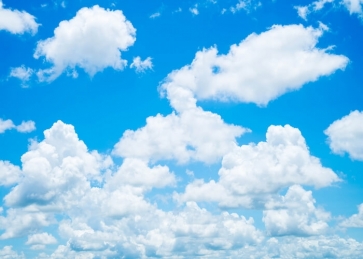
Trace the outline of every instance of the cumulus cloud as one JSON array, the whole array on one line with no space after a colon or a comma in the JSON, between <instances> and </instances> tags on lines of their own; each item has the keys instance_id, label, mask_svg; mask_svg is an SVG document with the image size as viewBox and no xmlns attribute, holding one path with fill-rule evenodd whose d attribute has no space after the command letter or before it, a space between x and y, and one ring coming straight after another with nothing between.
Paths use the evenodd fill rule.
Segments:
<instances>
[{"instance_id":1,"label":"cumulus cloud","mask_svg":"<svg viewBox=\"0 0 363 259\"><path fill-rule=\"evenodd\" d=\"M340 225L340 226L350 228L363 228L363 203L358 206L358 213L353 215L347 219L343 220Z\"/></svg>"},{"instance_id":2,"label":"cumulus cloud","mask_svg":"<svg viewBox=\"0 0 363 259\"><path fill-rule=\"evenodd\" d=\"M300 89L305 83L316 81L319 77L329 75L340 69L344 69L349 61L345 56L328 53L326 49L320 49L315 46L327 27L323 25L316 29L299 25L290 25L286 26L274 25L267 31L260 34L251 34L238 45L232 45L227 54L219 54L216 47L199 51L191 64L170 73L160 88L166 92L173 106L172 98L177 99L183 97L172 96L172 92L181 90L174 90L180 88L191 91L198 100L214 99L224 101L252 102L262 106L266 105L272 100L287 92Z\"/></svg>"},{"instance_id":3,"label":"cumulus cloud","mask_svg":"<svg viewBox=\"0 0 363 259\"><path fill-rule=\"evenodd\" d=\"M210 256L260 243L263 239L263 233L256 229L252 218L248 219L235 213L226 212L214 214L200 207L194 202L189 202L175 211L163 211L145 197L145 193L154 188L161 188L176 184L175 177L166 166L156 165L150 168L145 161L132 158L125 158L120 167L116 168L109 157L103 156L94 151L88 151L84 143L79 139L72 126L59 121L44 132L45 138L40 142L34 142L29 146L29 151L22 156L22 171L23 177L5 198L7 208L4 216L0 216L0 226L4 231L0 237L4 239L29 235L26 243L33 249L43 249L45 245L56 243L55 237L43 232L45 227L59 223L59 233L68 245L60 245L53 255L42 255L46 258L62 258L82 256L116 257L131 256L139 258L154 257L165 257L177 254L187 257L192 257L197 254L203 256ZM58 214L64 215L57 219Z\"/></svg>"},{"instance_id":4,"label":"cumulus cloud","mask_svg":"<svg viewBox=\"0 0 363 259\"><path fill-rule=\"evenodd\" d=\"M36 129L35 124L35 122L33 121L23 121L20 125L16 126L16 130L19 132L24 133L26 133L34 131Z\"/></svg>"},{"instance_id":5,"label":"cumulus cloud","mask_svg":"<svg viewBox=\"0 0 363 259\"><path fill-rule=\"evenodd\" d=\"M14 10L6 8L4 8L4 6L1 0L0 1L0 30L4 30L8 31L13 34L22 34L26 32L32 34L36 34L38 29L39 24L36 23L36 18L30 14L24 11Z\"/></svg>"},{"instance_id":6,"label":"cumulus cloud","mask_svg":"<svg viewBox=\"0 0 363 259\"><path fill-rule=\"evenodd\" d=\"M348 153L351 158L358 160L363 160L363 112L357 111L358 110L350 112L350 114L340 119L333 122L324 132L328 137L328 142L331 149L333 153L340 154Z\"/></svg>"},{"instance_id":7,"label":"cumulus cloud","mask_svg":"<svg viewBox=\"0 0 363 259\"><path fill-rule=\"evenodd\" d=\"M243 145L226 154L223 158L222 166L218 173L220 178L217 182L213 180L206 183L202 180L198 179L186 186L185 193L176 195L175 198L181 201L189 201L187 200L216 202L222 207L264 207L266 202L275 194L283 188L296 184L313 186L317 188L328 186L340 180L336 174L330 169L322 166L318 158L311 156L304 139L299 130L288 125L284 126L270 126L267 131L266 136L266 142L261 142L257 144L252 143L248 145Z\"/></svg>"},{"instance_id":8,"label":"cumulus cloud","mask_svg":"<svg viewBox=\"0 0 363 259\"><path fill-rule=\"evenodd\" d=\"M0 134L5 132L7 130L14 128L15 126L12 121L13 120L9 120L11 119L4 120L0 118Z\"/></svg>"},{"instance_id":9,"label":"cumulus cloud","mask_svg":"<svg viewBox=\"0 0 363 259\"><path fill-rule=\"evenodd\" d=\"M19 167L12 164L8 161L1 161L0 159L0 186L9 186L19 182L21 178L22 174L20 169Z\"/></svg>"},{"instance_id":10,"label":"cumulus cloud","mask_svg":"<svg viewBox=\"0 0 363 259\"><path fill-rule=\"evenodd\" d=\"M316 202L312 195L312 191L305 191L300 185L292 185L288 190L285 196L282 196L280 200L273 201L265 206L271 208L264 211L263 218L268 234L272 236L292 235L301 236L319 235L327 231L328 227L327 221L330 219L330 214L321 209L314 207Z\"/></svg>"},{"instance_id":11,"label":"cumulus cloud","mask_svg":"<svg viewBox=\"0 0 363 259\"><path fill-rule=\"evenodd\" d=\"M32 249L37 250L44 249L46 245L52 244L56 244L57 242L57 240L51 234L47 233L43 232L45 233L40 233L29 235L26 244L31 246Z\"/></svg>"},{"instance_id":12,"label":"cumulus cloud","mask_svg":"<svg viewBox=\"0 0 363 259\"><path fill-rule=\"evenodd\" d=\"M36 204L40 205L50 203L54 206L61 206L65 204L67 196L62 196L58 193L68 193L69 195L74 192L79 194L88 190L89 185L85 179L96 181L100 179L99 175L104 166L109 166L107 158L104 158L96 152L88 152L87 148L83 142L79 140L72 126L58 121L52 128L44 132L45 138L42 142L33 142L29 148L31 149L21 157L24 179L16 186L11 191L4 199L8 206L25 206L31 204Z\"/></svg>"},{"instance_id":13,"label":"cumulus cloud","mask_svg":"<svg viewBox=\"0 0 363 259\"><path fill-rule=\"evenodd\" d=\"M9 76L12 77L16 78L22 81L22 87L27 87L27 83L30 79L34 72L34 70L30 68L28 68L23 65L22 66L14 68L12 68Z\"/></svg>"},{"instance_id":14,"label":"cumulus cloud","mask_svg":"<svg viewBox=\"0 0 363 259\"><path fill-rule=\"evenodd\" d=\"M0 257L6 259L25 259L25 257L23 253L20 254L13 250L12 251L12 246L4 246L0 251ZM0 3L1 5L1 1Z\"/></svg>"},{"instance_id":15,"label":"cumulus cloud","mask_svg":"<svg viewBox=\"0 0 363 259\"><path fill-rule=\"evenodd\" d=\"M130 68L134 68L138 73L143 72L149 69L152 69L153 65L150 57L149 57L142 61L140 57L139 56L134 58L132 64L131 63Z\"/></svg>"},{"instance_id":16,"label":"cumulus cloud","mask_svg":"<svg viewBox=\"0 0 363 259\"><path fill-rule=\"evenodd\" d=\"M24 121L19 125L18 126L14 125L13 121L9 119L5 120L4 120L0 118L0 134L5 132L6 130L15 129L19 132L22 133L28 133L33 131L36 129L35 124L35 122L30 120L31 121Z\"/></svg>"},{"instance_id":17,"label":"cumulus cloud","mask_svg":"<svg viewBox=\"0 0 363 259\"><path fill-rule=\"evenodd\" d=\"M342 2L349 12L351 14L357 14L361 17L363 17L363 13L362 9L363 1L361 0L343 0Z\"/></svg>"},{"instance_id":18,"label":"cumulus cloud","mask_svg":"<svg viewBox=\"0 0 363 259\"><path fill-rule=\"evenodd\" d=\"M32 232L42 229L42 227L49 226L53 219L49 214L41 212L34 210L24 210L16 208L14 209L12 208L7 210L6 217L0 216L0 229L5 230L0 236L0 240L2 239L6 239L18 237L22 237Z\"/></svg>"},{"instance_id":19,"label":"cumulus cloud","mask_svg":"<svg viewBox=\"0 0 363 259\"><path fill-rule=\"evenodd\" d=\"M173 113L166 116L159 115L147 118L146 122L146 126L135 131L127 130L119 141L115 146L113 153L123 157L131 157L154 161L172 159L181 163L185 163L191 160L211 163L216 161L230 150L236 146L236 138L249 130L238 126L226 124L219 115L205 111L195 106L180 113Z\"/></svg>"},{"instance_id":20,"label":"cumulus cloud","mask_svg":"<svg viewBox=\"0 0 363 259\"><path fill-rule=\"evenodd\" d=\"M118 70L122 70L126 65L128 61L121 59L121 51L125 51L134 44L136 30L119 9L114 11L104 9L96 5L91 8L83 8L78 11L75 17L69 20L62 21L54 31L54 36L45 40L38 42L34 56L36 58L44 57L46 61L52 64L51 68L38 71L37 75L40 81L51 81L67 70L73 70L77 67L82 69L91 76L103 70L108 67Z\"/></svg>"}]
</instances>

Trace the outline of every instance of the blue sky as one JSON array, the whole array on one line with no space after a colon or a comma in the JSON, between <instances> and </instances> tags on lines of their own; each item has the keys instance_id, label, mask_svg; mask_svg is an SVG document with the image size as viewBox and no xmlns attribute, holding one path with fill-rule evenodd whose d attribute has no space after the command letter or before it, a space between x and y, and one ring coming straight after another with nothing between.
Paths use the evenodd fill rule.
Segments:
<instances>
[{"instance_id":1,"label":"blue sky","mask_svg":"<svg viewBox=\"0 0 363 259\"><path fill-rule=\"evenodd\" d=\"M360 258L363 253L363 103L362 50L363 2L356 0L281 1L227 0L183 1L55 0L16 1L0 0L0 258L345 258Z\"/></svg>"}]
</instances>

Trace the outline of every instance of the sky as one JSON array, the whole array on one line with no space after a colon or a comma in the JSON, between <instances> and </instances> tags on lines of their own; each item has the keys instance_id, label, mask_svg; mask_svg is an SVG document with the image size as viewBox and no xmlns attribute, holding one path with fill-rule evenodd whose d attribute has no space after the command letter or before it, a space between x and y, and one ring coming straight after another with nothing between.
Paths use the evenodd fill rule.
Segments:
<instances>
[{"instance_id":1,"label":"sky","mask_svg":"<svg viewBox=\"0 0 363 259\"><path fill-rule=\"evenodd\" d=\"M363 251L363 0L284 1L228 0L145 1L135 0L38 0L28 1L0 0L0 258L9 258L330 258L361 258Z\"/></svg>"}]
</instances>

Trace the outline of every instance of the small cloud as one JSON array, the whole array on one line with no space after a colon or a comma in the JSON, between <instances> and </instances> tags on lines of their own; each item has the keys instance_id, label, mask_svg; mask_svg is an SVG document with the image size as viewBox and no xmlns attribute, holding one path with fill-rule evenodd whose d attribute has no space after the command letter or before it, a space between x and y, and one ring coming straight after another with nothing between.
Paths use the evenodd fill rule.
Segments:
<instances>
[{"instance_id":1,"label":"small cloud","mask_svg":"<svg viewBox=\"0 0 363 259\"><path fill-rule=\"evenodd\" d=\"M182 12L182 8L179 7L179 8L174 11L173 12L173 13L177 13Z\"/></svg>"},{"instance_id":2,"label":"small cloud","mask_svg":"<svg viewBox=\"0 0 363 259\"><path fill-rule=\"evenodd\" d=\"M0 118L0 134L5 132L7 130L14 128L15 126L12 121L13 120L4 120Z\"/></svg>"},{"instance_id":3,"label":"small cloud","mask_svg":"<svg viewBox=\"0 0 363 259\"><path fill-rule=\"evenodd\" d=\"M249 12L252 10L250 9L255 10L261 6L263 4L260 2L256 2L252 0L239 0L239 2L234 6L230 7L230 11L233 13L235 13L241 10L246 10L244 11Z\"/></svg>"},{"instance_id":4,"label":"small cloud","mask_svg":"<svg viewBox=\"0 0 363 259\"><path fill-rule=\"evenodd\" d=\"M14 10L13 10L9 8L4 8L4 6L1 0L0 1L0 30L5 30L13 34L22 34L26 32L33 34L33 35L37 33L38 28L40 24L35 23L36 18L32 15L24 11Z\"/></svg>"},{"instance_id":5,"label":"small cloud","mask_svg":"<svg viewBox=\"0 0 363 259\"><path fill-rule=\"evenodd\" d=\"M9 77L13 77L18 79L22 81L22 87L26 87L28 86L27 83L30 79L33 74L34 74L34 70L30 68L28 68L23 65L22 66L14 68L12 68L10 73Z\"/></svg>"},{"instance_id":6,"label":"small cloud","mask_svg":"<svg viewBox=\"0 0 363 259\"><path fill-rule=\"evenodd\" d=\"M16 126L16 130L19 132L24 133L28 133L34 131L36 129L35 124L35 122L30 120L31 121L23 121L20 125Z\"/></svg>"},{"instance_id":7,"label":"small cloud","mask_svg":"<svg viewBox=\"0 0 363 259\"><path fill-rule=\"evenodd\" d=\"M189 8L189 11L194 15L198 15L199 13L197 3L193 8Z\"/></svg>"},{"instance_id":8,"label":"small cloud","mask_svg":"<svg viewBox=\"0 0 363 259\"><path fill-rule=\"evenodd\" d=\"M130 68L135 68L136 72L138 72L138 73L146 71L148 69L152 69L153 65L151 59L151 57L146 58L143 62L139 56L134 58L132 64L131 63Z\"/></svg>"},{"instance_id":9,"label":"small cloud","mask_svg":"<svg viewBox=\"0 0 363 259\"><path fill-rule=\"evenodd\" d=\"M155 12L157 13L153 13L153 14L149 16L149 18L154 19L161 16L161 13L159 12Z\"/></svg>"},{"instance_id":10,"label":"small cloud","mask_svg":"<svg viewBox=\"0 0 363 259\"><path fill-rule=\"evenodd\" d=\"M35 124L35 122L30 120L31 121L23 121L20 125L16 126L14 125L13 121L9 119L5 120L4 120L0 118L0 134L5 132L7 130L13 129L15 128L18 132L23 133L28 133L35 130L36 129Z\"/></svg>"}]
</instances>

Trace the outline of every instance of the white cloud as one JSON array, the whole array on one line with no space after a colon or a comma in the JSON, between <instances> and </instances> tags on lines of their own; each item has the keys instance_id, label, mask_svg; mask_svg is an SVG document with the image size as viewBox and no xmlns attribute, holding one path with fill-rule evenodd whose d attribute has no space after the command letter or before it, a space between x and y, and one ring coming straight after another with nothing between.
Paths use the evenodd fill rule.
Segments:
<instances>
[{"instance_id":1,"label":"white cloud","mask_svg":"<svg viewBox=\"0 0 363 259\"><path fill-rule=\"evenodd\" d=\"M14 128L15 126L12 121L13 120L9 120L11 119L4 120L0 118L0 134L5 132L7 130Z\"/></svg>"},{"instance_id":2,"label":"white cloud","mask_svg":"<svg viewBox=\"0 0 363 259\"><path fill-rule=\"evenodd\" d=\"M86 180L99 181L101 170L110 165L107 157L102 157L96 152L88 152L87 148L83 142L79 140L72 126L58 121L51 129L44 131L45 139L41 142L33 142L29 148L30 150L22 156L22 172L25 178L17 185L11 191L4 199L9 206L25 206L31 204L43 204L52 203L52 206L63 206L67 201L67 197L59 194L65 192L69 195L73 192L79 194L88 190L89 186Z\"/></svg>"},{"instance_id":3,"label":"white cloud","mask_svg":"<svg viewBox=\"0 0 363 259\"><path fill-rule=\"evenodd\" d=\"M175 113L165 116L159 115L147 118L146 122L146 126L135 131L127 130L119 141L115 146L113 153L123 157L137 158L154 161L170 159L176 160L180 163L185 163L191 160L209 163L215 162L226 153L237 145L235 138L249 131L241 127L226 124L219 115L204 111L199 107L194 106L180 113Z\"/></svg>"},{"instance_id":4,"label":"white cloud","mask_svg":"<svg viewBox=\"0 0 363 259\"><path fill-rule=\"evenodd\" d=\"M45 138L39 142L32 142L28 151L22 157L22 176L16 185L5 198L4 212L0 216L1 239L29 236L26 243L32 249L43 249L48 245L56 243L55 237L44 232L58 225L58 234L64 242L51 254L41 253L37 258L153 258L157 257L168 258L177 255L182 258L193 258L197 256L201 258L270 258L274 257L289 258L299 258L297 254L307 258L321 257L331 250L331 255L343 258L359 258L363 245L352 239L343 239L325 236L301 238L291 237L265 238L263 232L255 228L253 218L246 218L236 213L209 211L193 202L187 202L173 210L163 210L146 195L151 189L172 186L176 183L175 175L166 166L158 165L151 166L145 161L133 158L125 158L119 167L114 165L110 157L88 150L86 146L78 137L72 125L68 125L59 121L44 132ZM308 150L299 131L286 126L270 128L267 135L267 141L251 147L250 152L261 150L255 161L262 164L268 160L275 159L271 171L259 176L259 182L270 181L274 176L284 182L278 186L290 184L283 179L298 173L302 175L298 180L309 185L324 186L329 184L335 179L329 170L322 168L319 162L308 154ZM317 234L323 232L324 227L316 227L322 222L328 220L329 215L316 207L311 193L298 186L292 186L285 196L276 195L266 204L265 221L268 232L280 234ZM246 151L243 156L223 162L223 168L227 170L229 166L235 167L251 158ZM8 247L0 251L0 256L6 253L17 255ZM283 232L276 230L278 222L282 227L289 226L288 231ZM277 218L285 209L289 209L287 218ZM218 189L212 189L207 195L218 195ZM245 181L250 175L246 174L238 183ZM309 161L317 167L309 166ZM292 167L284 167L285 162ZM285 170L287 174L278 174ZM292 227L292 222L299 222ZM275 155L263 154L269 152ZM238 150L244 148L234 147ZM268 221L276 219L273 223Z\"/></svg>"},{"instance_id":5,"label":"white cloud","mask_svg":"<svg viewBox=\"0 0 363 259\"><path fill-rule=\"evenodd\" d=\"M306 21L307 21L307 16L311 11L309 10L309 6L297 6L293 7L297 10L299 17L300 17Z\"/></svg>"},{"instance_id":6,"label":"white cloud","mask_svg":"<svg viewBox=\"0 0 363 259\"><path fill-rule=\"evenodd\" d=\"M108 182L107 187L111 189L115 189L119 188L121 184L126 184L137 187L144 188L147 190L153 188L161 188L167 186L176 184L176 179L174 174L170 173L168 167L159 165L149 169L148 164L143 161L138 159L126 158L123 162L121 166L118 170Z\"/></svg>"},{"instance_id":7,"label":"white cloud","mask_svg":"<svg viewBox=\"0 0 363 259\"><path fill-rule=\"evenodd\" d=\"M23 253L19 254L16 252L12 250L12 246L5 246L1 249L0 250L0 257L6 259L25 259L25 257Z\"/></svg>"},{"instance_id":8,"label":"white cloud","mask_svg":"<svg viewBox=\"0 0 363 259\"><path fill-rule=\"evenodd\" d=\"M149 69L152 69L153 65L150 57L149 57L142 61L140 57L139 56L134 58L132 64L131 63L130 68L135 68L136 72L141 73L139 72L143 72Z\"/></svg>"},{"instance_id":9,"label":"white cloud","mask_svg":"<svg viewBox=\"0 0 363 259\"><path fill-rule=\"evenodd\" d=\"M40 233L29 235L26 243L27 245L31 245L32 249L37 250L44 249L46 244L47 245L52 244L56 244L57 242L57 240L50 234L43 232L45 233Z\"/></svg>"},{"instance_id":10,"label":"white cloud","mask_svg":"<svg viewBox=\"0 0 363 259\"><path fill-rule=\"evenodd\" d=\"M0 235L0 239L6 239L20 237L24 236L31 232L42 229L42 227L49 226L52 220L50 216L45 213L37 211L28 211L16 208L16 209L11 208L7 210L6 217L0 216L0 228L6 231Z\"/></svg>"},{"instance_id":11,"label":"white cloud","mask_svg":"<svg viewBox=\"0 0 363 259\"><path fill-rule=\"evenodd\" d=\"M363 203L358 206L358 213L353 215L347 219L343 220L340 225L340 226L350 228L363 228Z\"/></svg>"},{"instance_id":12,"label":"white cloud","mask_svg":"<svg viewBox=\"0 0 363 259\"><path fill-rule=\"evenodd\" d=\"M362 17L363 13L362 9L363 1L363 0L343 0L342 2L349 12L351 14L357 14Z\"/></svg>"},{"instance_id":13,"label":"white cloud","mask_svg":"<svg viewBox=\"0 0 363 259\"><path fill-rule=\"evenodd\" d=\"M153 13L153 14L149 16L149 18L154 19L161 16L161 13L159 12L155 12L157 13Z\"/></svg>"},{"instance_id":14,"label":"white cloud","mask_svg":"<svg viewBox=\"0 0 363 259\"><path fill-rule=\"evenodd\" d=\"M271 195L275 194L283 188L296 184L313 186L317 188L328 186L340 180L336 174L330 169L322 166L318 158L311 156L307 147L304 139L299 130L288 125L284 126L270 126L266 134L266 142L262 142L255 144L243 145L230 152L223 157L222 167L219 171L219 182L212 181L205 183L204 180L197 180L189 184L185 189L185 193L176 195L174 197L180 201L189 201L187 200L216 202L222 207L264 207L266 202L271 199Z\"/></svg>"},{"instance_id":15,"label":"white cloud","mask_svg":"<svg viewBox=\"0 0 363 259\"><path fill-rule=\"evenodd\" d=\"M0 186L9 186L19 182L21 178L22 174L20 169L19 167L12 164L8 161L1 161L0 159Z\"/></svg>"},{"instance_id":16,"label":"white cloud","mask_svg":"<svg viewBox=\"0 0 363 259\"><path fill-rule=\"evenodd\" d=\"M319 1L315 1L308 5L304 6L295 6L294 8L298 11L298 15L303 19L306 21L307 21L307 15L313 12L316 12L324 8L326 4L332 3L335 1L333 0L317 0Z\"/></svg>"},{"instance_id":17,"label":"white cloud","mask_svg":"<svg viewBox=\"0 0 363 259\"><path fill-rule=\"evenodd\" d=\"M194 15L198 15L199 13L198 6L196 5L193 7L189 8L189 11Z\"/></svg>"},{"instance_id":18,"label":"white cloud","mask_svg":"<svg viewBox=\"0 0 363 259\"><path fill-rule=\"evenodd\" d=\"M321 209L316 208L314 204L316 203L311 191L305 191L300 185L293 185L288 190L285 196L281 196L281 200L273 201L265 206L271 209L263 211L263 218L268 234L272 236L293 235L302 236L317 235L322 234L327 231L328 227L327 221L330 219L330 214Z\"/></svg>"},{"instance_id":19,"label":"white cloud","mask_svg":"<svg viewBox=\"0 0 363 259\"><path fill-rule=\"evenodd\" d=\"M12 77L16 78L22 81L22 85L23 87L27 87L27 86L26 82L29 81L34 72L34 70L30 68L26 68L23 64L22 66L14 68L12 68L9 76Z\"/></svg>"},{"instance_id":20,"label":"white cloud","mask_svg":"<svg viewBox=\"0 0 363 259\"><path fill-rule=\"evenodd\" d=\"M44 56L46 61L54 65L48 69L38 71L37 75L41 81L52 81L68 69L73 70L77 67L84 69L86 73L92 76L108 67L118 70L122 70L126 66L127 61L121 58L121 51L125 51L134 44L136 31L120 10L113 11L104 9L96 5L91 8L83 8L78 11L75 17L67 21L62 21L54 32L54 36L38 43L34 57L37 58Z\"/></svg>"},{"instance_id":21,"label":"white cloud","mask_svg":"<svg viewBox=\"0 0 363 259\"><path fill-rule=\"evenodd\" d=\"M307 258L342 258L357 259L361 258L361 254L363 253L363 243L357 241L353 239L347 239L336 236L322 236L300 237L288 236L280 238L276 238L274 237L269 239L265 242L258 246L251 246L235 253L233 258L300 258L298 259Z\"/></svg>"},{"instance_id":22,"label":"white cloud","mask_svg":"<svg viewBox=\"0 0 363 259\"><path fill-rule=\"evenodd\" d=\"M326 28L323 24L320 28L315 29L311 27L306 28L301 25L293 25L285 26L275 25L269 31L259 34L252 34L239 44L231 46L229 53L218 55L216 47L197 52L195 58L191 64L170 73L161 87L167 93L172 105L180 99L179 95L171 96L175 89L191 90L198 100L216 99L223 101L229 101L252 102L262 106L266 105L272 100L287 92L299 89L306 83L316 81L319 77L330 75L338 69L344 69L348 62L348 57L328 53L326 49L319 49L315 46Z\"/></svg>"},{"instance_id":23,"label":"white cloud","mask_svg":"<svg viewBox=\"0 0 363 259\"><path fill-rule=\"evenodd\" d=\"M235 6L230 7L230 11L233 13L235 13L241 10L246 10L244 11L248 12L252 9L254 9L254 10L261 6L262 4L261 2L257 2L257 3L253 0L239 0L236 4Z\"/></svg>"},{"instance_id":24,"label":"white cloud","mask_svg":"<svg viewBox=\"0 0 363 259\"><path fill-rule=\"evenodd\" d=\"M363 160L363 112L355 111L352 112L348 115L340 119L333 122L324 132L328 136L328 140L330 148L333 152L337 154L341 154L348 153L351 158L358 160Z\"/></svg>"},{"instance_id":25,"label":"white cloud","mask_svg":"<svg viewBox=\"0 0 363 259\"><path fill-rule=\"evenodd\" d=\"M20 125L16 126L16 130L19 132L24 133L26 133L34 131L36 129L35 124L35 122L33 121L23 121Z\"/></svg>"},{"instance_id":26,"label":"white cloud","mask_svg":"<svg viewBox=\"0 0 363 259\"><path fill-rule=\"evenodd\" d=\"M20 125L16 126L14 124L11 119L6 120L2 120L0 117L0 134L5 132L6 130L15 129L19 132L22 133L28 133L35 130L35 122L30 120L31 121L23 121Z\"/></svg>"},{"instance_id":27,"label":"white cloud","mask_svg":"<svg viewBox=\"0 0 363 259\"><path fill-rule=\"evenodd\" d=\"M48 258L76 258L80 256L118 257L131 255L137 258L143 258L155 256L166 257L177 253L187 257L198 255L212 256L233 249L241 249L249 245L255 245L262 241L263 234L253 226L254 222L252 218L247 219L234 213L213 214L205 209L200 208L196 203L190 202L172 213L158 209L156 204L153 204L143 195L152 188L161 188L175 184L176 179L166 166L157 165L149 168L146 162L136 159L127 158L115 171L111 161L106 161L98 153L88 151L84 143L79 140L72 126L57 121L49 130L44 131L45 139L40 142L34 142L29 146L29 151L22 156L22 172L24 176L5 198L7 208L5 216L0 216L0 225L4 232L0 238L4 239L29 235L27 243L33 249L43 249L45 245L56 242L53 238L42 232L44 228L53 224L59 224L59 233L68 245L60 245L53 255L49 255ZM63 219L57 222L57 213L61 213Z\"/></svg>"},{"instance_id":28,"label":"white cloud","mask_svg":"<svg viewBox=\"0 0 363 259\"><path fill-rule=\"evenodd\" d=\"M30 14L24 11L13 10L4 8L2 1L0 0L0 30L4 30L8 31L13 34L22 34L26 32L33 34L36 34L38 29L39 24L37 24L35 20L36 18Z\"/></svg>"}]
</instances>

